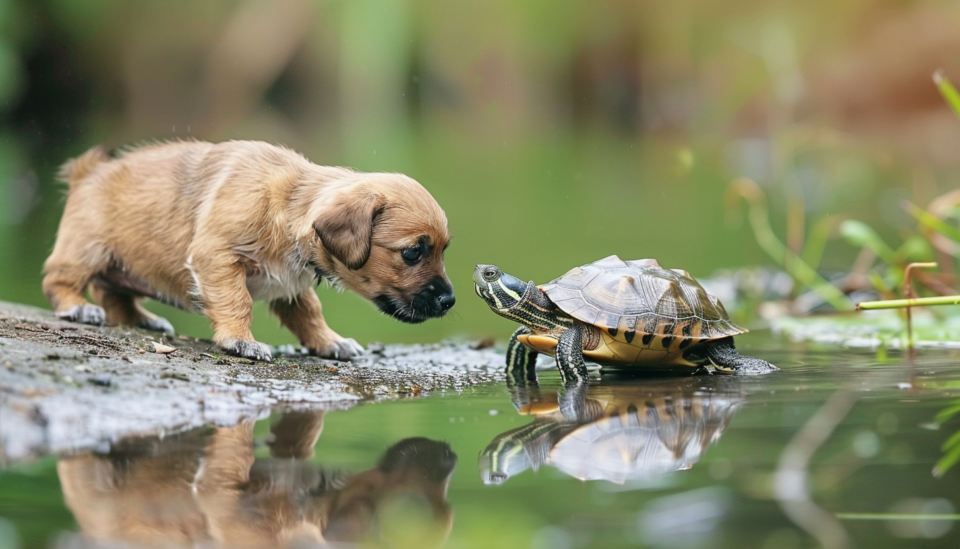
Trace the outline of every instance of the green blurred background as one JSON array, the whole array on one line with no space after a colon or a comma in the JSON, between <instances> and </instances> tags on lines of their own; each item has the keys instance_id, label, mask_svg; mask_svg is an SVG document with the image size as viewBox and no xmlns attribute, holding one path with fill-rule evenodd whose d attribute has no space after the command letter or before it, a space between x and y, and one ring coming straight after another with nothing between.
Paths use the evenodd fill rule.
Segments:
<instances>
[{"instance_id":1,"label":"green blurred background","mask_svg":"<svg viewBox=\"0 0 960 549\"><path fill-rule=\"evenodd\" d=\"M854 217L868 222L893 240L912 223L898 204L905 198L921 205L957 185L959 127L929 79L936 68L960 81L960 4L954 1L866 0L758 1L488 0L473 2L429 0L288 0L262 1L0 0L0 299L48 306L40 290L41 266L52 245L63 202L63 190L52 178L58 164L97 143L113 146L164 139L256 139L287 144L319 163L408 173L424 184L447 211L453 238L446 265L460 298L452 315L420 326L406 326L382 316L357 296L319 289L332 327L361 341L433 341L456 335L506 337L512 328L473 296L469 277L476 262L493 263L522 278L545 282L574 266L614 253L626 258L656 257L662 264L705 276L720 268L767 263L748 228L725 206L724 193L732 178L754 178L769 196L774 228L789 242L815 219ZM187 335L209 336L206 318L151 305ZM259 339L275 344L294 341L260 305L253 330ZM856 252L835 239L828 247L824 266L848 270Z\"/></svg>"}]
</instances>

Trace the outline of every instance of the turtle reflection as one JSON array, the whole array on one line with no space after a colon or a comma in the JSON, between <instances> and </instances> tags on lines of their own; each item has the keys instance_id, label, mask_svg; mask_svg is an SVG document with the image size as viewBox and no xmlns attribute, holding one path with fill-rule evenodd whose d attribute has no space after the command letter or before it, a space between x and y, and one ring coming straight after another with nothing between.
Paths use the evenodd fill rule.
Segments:
<instances>
[{"instance_id":1,"label":"turtle reflection","mask_svg":"<svg viewBox=\"0 0 960 549\"><path fill-rule=\"evenodd\" d=\"M64 497L86 540L96 546L233 547L297 547L341 541L372 541L413 537L418 547L438 546L446 539L452 524L452 513L446 502L447 485L457 460L448 444L420 437L404 439L387 448L373 467L355 474L330 469L311 460L323 426L323 411L287 413L272 426L267 442L271 458L254 456L254 421L246 421L234 427L198 430L164 440L153 437L126 440L114 445L109 454L84 454L59 461L58 470Z\"/></svg>"},{"instance_id":2,"label":"turtle reflection","mask_svg":"<svg viewBox=\"0 0 960 549\"><path fill-rule=\"evenodd\" d=\"M744 399L737 379L700 377L651 380L627 383L622 380L587 386L572 386L559 393L542 391L537 385L511 387L514 404L520 414L535 416L532 423L500 434L481 452L479 460L481 476L485 484L498 484L527 469L535 469L548 464L580 480L605 480L617 483L692 467L711 444L719 439Z\"/></svg>"}]
</instances>

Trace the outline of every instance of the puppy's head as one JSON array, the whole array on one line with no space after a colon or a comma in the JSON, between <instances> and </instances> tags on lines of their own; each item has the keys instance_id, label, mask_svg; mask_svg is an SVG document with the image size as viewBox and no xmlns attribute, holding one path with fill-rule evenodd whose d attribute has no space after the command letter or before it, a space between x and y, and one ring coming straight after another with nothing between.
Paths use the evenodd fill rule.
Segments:
<instances>
[{"instance_id":1,"label":"puppy's head","mask_svg":"<svg viewBox=\"0 0 960 549\"><path fill-rule=\"evenodd\" d=\"M322 275L373 302L382 312L407 323L418 323L430 318L443 316L455 303L452 285L445 272L443 254L450 240L445 214L429 193L416 181L400 174L372 173L355 173L324 195L323 203L315 213L313 228L320 245L313 262L320 267Z\"/></svg>"},{"instance_id":2,"label":"puppy's head","mask_svg":"<svg viewBox=\"0 0 960 549\"><path fill-rule=\"evenodd\" d=\"M329 541L360 541L374 537L373 541L390 542L389 537L376 539L390 532L379 529L383 515L398 505L406 509L407 528L415 528L417 532L417 547L440 547L449 535L452 527L453 513L447 501L448 485L457 463L457 457L448 444L421 437L414 437L399 441L387 450L376 467L352 476L348 479L329 505L323 532L324 538ZM423 514L416 513L417 507L427 512Z\"/></svg>"}]
</instances>

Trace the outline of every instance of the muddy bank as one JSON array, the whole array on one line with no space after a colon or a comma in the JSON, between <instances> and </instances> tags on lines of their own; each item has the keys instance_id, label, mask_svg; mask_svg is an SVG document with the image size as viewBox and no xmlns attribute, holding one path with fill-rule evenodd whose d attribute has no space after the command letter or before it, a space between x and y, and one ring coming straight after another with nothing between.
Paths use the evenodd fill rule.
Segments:
<instances>
[{"instance_id":1,"label":"muddy bank","mask_svg":"<svg viewBox=\"0 0 960 549\"><path fill-rule=\"evenodd\" d=\"M367 354L350 363L292 354L279 354L273 363L259 363L220 354L209 342L181 336L168 337L135 329L85 326L56 319L51 312L36 308L0 302L0 465L48 453L62 453L85 449L103 449L123 436L177 432L204 425L232 425L244 418L259 418L278 406L345 409L367 399L414 398L436 391L453 390L480 383L502 380L502 354L467 344L445 343L430 345L371 345Z\"/></svg>"}]
</instances>

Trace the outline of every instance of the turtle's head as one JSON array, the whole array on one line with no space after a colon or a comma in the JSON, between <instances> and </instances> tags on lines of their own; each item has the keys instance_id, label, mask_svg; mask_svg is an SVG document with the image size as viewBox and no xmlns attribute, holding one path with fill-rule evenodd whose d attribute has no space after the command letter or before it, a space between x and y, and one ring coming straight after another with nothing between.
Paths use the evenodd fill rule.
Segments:
<instances>
[{"instance_id":1,"label":"turtle's head","mask_svg":"<svg viewBox=\"0 0 960 549\"><path fill-rule=\"evenodd\" d=\"M503 272L494 265L477 265L473 277L476 293L497 313L504 313L519 303L527 288L527 283Z\"/></svg>"}]
</instances>

